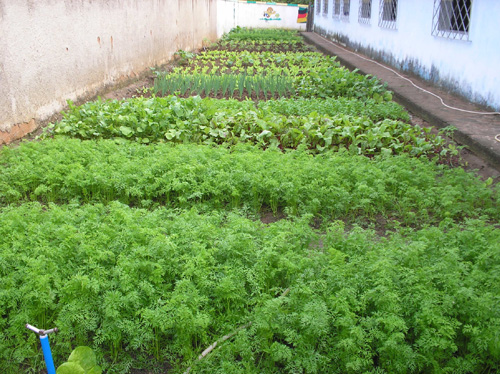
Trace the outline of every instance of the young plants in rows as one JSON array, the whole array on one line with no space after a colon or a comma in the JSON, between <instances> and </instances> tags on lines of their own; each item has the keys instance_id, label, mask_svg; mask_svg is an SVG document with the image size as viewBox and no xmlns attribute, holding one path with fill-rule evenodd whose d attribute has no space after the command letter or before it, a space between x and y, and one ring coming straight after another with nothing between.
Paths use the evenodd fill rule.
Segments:
<instances>
[{"instance_id":1,"label":"young plants in rows","mask_svg":"<svg viewBox=\"0 0 500 374\"><path fill-rule=\"evenodd\" d=\"M500 228L500 185L490 178L484 181L464 169L451 167L460 148L429 129L412 126L407 112L395 102L382 81L345 70L335 59L310 50L296 31L237 28L200 53L179 50L176 54L177 66L168 72L157 72L152 97L105 101L100 99L77 106L70 102L60 121L50 126L38 141L0 148L0 373L41 373L45 367L37 336L25 330L27 321L41 329L57 327L60 333L51 336L52 355L60 373L289 373L500 373Z\"/></svg>"}]
</instances>

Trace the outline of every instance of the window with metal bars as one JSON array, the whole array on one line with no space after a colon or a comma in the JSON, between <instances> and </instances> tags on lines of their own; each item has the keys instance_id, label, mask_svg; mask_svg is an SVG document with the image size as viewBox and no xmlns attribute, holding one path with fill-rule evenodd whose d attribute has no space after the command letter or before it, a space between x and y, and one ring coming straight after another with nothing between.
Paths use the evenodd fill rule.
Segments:
<instances>
[{"instance_id":1,"label":"window with metal bars","mask_svg":"<svg viewBox=\"0 0 500 374\"><path fill-rule=\"evenodd\" d=\"M471 14L472 0L435 0L434 5L433 24L432 35L453 39L465 40L469 40L469 29Z\"/></svg>"},{"instance_id":2,"label":"window with metal bars","mask_svg":"<svg viewBox=\"0 0 500 374\"><path fill-rule=\"evenodd\" d=\"M328 4L329 0L323 0L323 12L326 16L328 13Z\"/></svg>"},{"instance_id":3,"label":"window with metal bars","mask_svg":"<svg viewBox=\"0 0 500 374\"><path fill-rule=\"evenodd\" d=\"M341 9L341 0L334 0L333 6L333 10L332 17L334 18L338 18L340 17Z\"/></svg>"},{"instance_id":4,"label":"window with metal bars","mask_svg":"<svg viewBox=\"0 0 500 374\"><path fill-rule=\"evenodd\" d=\"M360 3L358 18L358 23L370 24L371 14L371 0L362 0Z\"/></svg>"},{"instance_id":5,"label":"window with metal bars","mask_svg":"<svg viewBox=\"0 0 500 374\"><path fill-rule=\"evenodd\" d=\"M380 11L379 26L385 28L396 29L397 11L398 0L380 0Z\"/></svg>"},{"instance_id":6,"label":"window with metal bars","mask_svg":"<svg viewBox=\"0 0 500 374\"><path fill-rule=\"evenodd\" d=\"M318 15L320 14L321 6L321 0L316 0L316 14Z\"/></svg>"},{"instance_id":7,"label":"window with metal bars","mask_svg":"<svg viewBox=\"0 0 500 374\"><path fill-rule=\"evenodd\" d=\"M347 21L349 20L350 10L350 0L343 0L342 9L342 17L341 15L342 20Z\"/></svg>"}]
</instances>

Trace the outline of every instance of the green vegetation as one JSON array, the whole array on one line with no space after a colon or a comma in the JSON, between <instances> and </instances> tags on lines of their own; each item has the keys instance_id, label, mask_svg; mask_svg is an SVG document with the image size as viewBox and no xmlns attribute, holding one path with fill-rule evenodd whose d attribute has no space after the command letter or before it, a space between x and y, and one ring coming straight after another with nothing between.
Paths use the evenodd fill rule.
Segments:
<instances>
[{"instance_id":1,"label":"green vegetation","mask_svg":"<svg viewBox=\"0 0 500 374\"><path fill-rule=\"evenodd\" d=\"M231 40L251 40L256 41L260 40L269 41L273 41L278 44L284 42L290 41L294 41L297 43L302 43L302 39L295 30L271 29L255 29L240 27L235 27L230 33L226 34L222 37L222 41Z\"/></svg>"},{"instance_id":2,"label":"green vegetation","mask_svg":"<svg viewBox=\"0 0 500 374\"><path fill-rule=\"evenodd\" d=\"M217 75L199 74L197 73L188 75L182 74L175 74L161 75L155 80L154 91L163 95L170 94L178 94L183 96L187 93L194 95L216 96L220 94L224 96L228 95L232 98L237 92L242 100L245 91L245 97L254 95L259 98L261 91L265 98L284 97L293 91L292 81L288 76L284 75L249 76L245 74L231 74Z\"/></svg>"},{"instance_id":3,"label":"green vegetation","mask_svg":"<svg viewBox=\"0 0 500 374\"><path fill-rule=\"evenodd\" d=\"M95 355L91 348L84 346L80 346L75 348L69 357L67 362L64 363L57 368L56 374L102 374L102 369L97 364Z\"/></svg>"},{"instance_id":4,"label":"green vegetation","mask_svg":"<svg viewBox=\"0 0 500 374\"><path fill-rule=\"evenodd\" d=\"M90 102L78 107L72 105L40 140L0 149L0 372L5 373L40 373L44 364L37 337L23 327L28 322L43 328L57 326L61 333L50 337L56 364L64 362L76 346L81 346L57 372L99 373L121 374L134 372L189 373L491 373L500 371L500 185L451 166L458 148L430 130L410 126L408 114L395 102L381 81L342 69L334 59L306 51L297 34L288 31L239 29L225 36L216 49L196 55L179 50L178 67L169 73L158 73L157 90L186 95ZM277 77L289 79L292 87L282 96L265 85ZM215 341L218 346L199 358ZM235 54L242 46L252 50Z\"/></svg>"},{"instance_id":5,"label":"green vegetation","mask_svg":"<svg viewBox=\"0 0 500 374\"><path fill-rule=\"evenodd\" d=\"M500 220L500 213L497 204L500 198L499 189L496 193L485 183L460 169L451 169L411 157L379 157L372 159L343 152L329 152L315 157L302 150L284 153L270 150L265 152L251 146L240 146L233 148L187 145L152 145L146 147L136 143L108 141L92 142L61 138L56 140L25 144L15 149L7 149L0 153L4 166L0 175L0 203L4 205L30 201L64 204L109 203L116 200L131 206L153 207L164 206L187 209L197 206L205 211L238 208L258 214L264 207L276 213L280 211L292 216L310 214L326 220L339 219L365 221L380 216L412 225L435 224L445 218L457 219L487 217L492 220Z\"/></svg>"},{"instance_id":6,"label":"green vegetation","mask_svg":"<svg viewBox=\"0 0 500 374\"><path fill-rule=\"evenodd\" d=\"M377 101L373 99L368 99L362 100L343 98L329 98L324 99L310 98L303 98L272 100L263 101L258 103L258 107L267 113L274 113L289 116L307 116L313 113L333 117L339 115L344 115L362 117L367 117L372 121L376 122L386 119L409 121L408 113L399 105L392 101Z\"/></svg>"},{"instance_id":7,"label":"green vegetation","mask_svg":"<svg viewBox=\"0 0 500 374\"><path fill-rule=\"evenodd\" d=\"M230 32L224 35L217 46L216 50L220 51L224 50L249 52L249 50L258 52L271 51L285 51L302 52L310 50L303 42L301 37L295 31L287 30L251 29L237 27Z\"/></svg>"},{"instance_id":8,"label":"green vegetation","mask_svg":"<svg viewBox=\"0 0 500 374\"><path fill-rule=\"evenodd\" d=\"M79 107L71 105L63 120L55 127L55 133L74 136L82 139L122 137L144 143L167 141L179 143L216 144L227 144L232 145L243 142L256 144L263 148L294 149L301 145L317 153L346 148L353 154L375 155L408 153L414 156L434 156L446 159L449 153L442 138L430 133L429 129L414 127L401 121L387 119L374 122L370 117L380 118L389 112L395 118L408 116L395 104L369 100L362 106L359 101L339 100L328 100L314 107L318 100L302 101L281 100L261 103L257 109L253 103L210 99L166 97L146 99L142 98L124 101L91 102ZM345 115L359 111L358 116ZM279 112L299 114L286 116ZM319 115L318 111L332 114ZM359 116L363 111L366 116Z\"/></svg>"},{"instance_id":9,"label":"green vegetation","mask_svg":"<svg viewBox=\"0 0 500 374\"><path fill-rule=\"evenodd\" d=\"M224 35L217 44L213 44L208 48L203 48L205 51L212 50L216 52L227 51L237 51L246 53L251 52L306 52L314 50L314 48L305 44L300 36L294 30L280 30L252 29L237 27L229 33Z\"/></svg>"},{"instance_id":10,"label":"green vegetation","mask_svg":"<svg viewBox=\"0 0 500 374\"><path fill-rule=\"evenodd\" d=\"M476 372L499 370L498 320L500 230L487 226L483 220L471 220L459 225L446 218L439 226L416 231L399 229L385 238L378 238L373 231L355 228L346 232L342 222L333 222L321 237L310 227L308 219L284 220L268 225L249 220L237 212L216 212L201 214L195 209L184 211L132 209L116 201L106 206L87 204L83 206L32 203L1 208L0 233L2 292L2 337L0 354L4 372L15 372L17 366L36 353L36 337L27 339L22 327L26 320L59 325L61 333L52 340L56 358L73 345L91 342L108 361L107 373L126 372L128 367L146 366L150 358L171 363L182 371L213 341L247 323L253 324L194 368L199 372L281 372L340 373L379 370L390 372ZM287 287L291 292L285 297L279 297Z\"/></svg>"},{"instance_id":11,"label":"green vegetation","mask_svg":"<svg viewBox=\"0 0 500 374\"><path fill-rule=\"evenodd\" d=\"M296 52L307 52L312 50L313 48L303 44L301 40L285 40L277 44L272 40L234 40L221 40L217 46L217 50L237 51L246 52L250 49L259 52L280 52L288 50L292 50Z\"/></svg>"},{"instance_id":12,"label":"green vegetation","mask_svg":"<svg viewBox=\"0 0 500 374\"><path fill-rule=\"evenodd\" d=\"M169 73L157 72L154 90L156 94L172 93L177 91L184 96L189 89L197 88L194 93L198 94L211 83L217 81L220 88L225 80L232 81L228 74L236 75L234 79L235 83L228 91L222 90L222 97L232 96L237 81L243 74L248 80L251 76L259 81L262 87L272 87L276 78L286 79L286 92L301 97L309 98L316 97L325 98L336 97L342 97L363 99L372 98L379 102L392 100L392 94L386 90L385 85L373 77L360 75L341 66L334 58L315 52L306 52L302 53L290 52L275 53L271 52L235 52L223 50L203 52L191 59L183 66L179 66ZM204 95L210 95L210 91Z\"/></svg>"}]
</instances>

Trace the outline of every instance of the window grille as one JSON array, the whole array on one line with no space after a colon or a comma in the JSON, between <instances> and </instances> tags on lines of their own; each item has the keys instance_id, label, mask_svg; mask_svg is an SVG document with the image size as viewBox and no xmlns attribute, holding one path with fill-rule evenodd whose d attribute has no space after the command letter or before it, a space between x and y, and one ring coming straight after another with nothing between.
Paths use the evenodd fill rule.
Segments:
<instances>
[{"instance_id":1,"label":"window grille","mask_svg":"<svg viewBox=\"0 0 500 374\"><path fill-rule=\"evenodd\" d=\"M432 35L453 39L464 40L469 40L469 29L471 14L472 0L435 0L434 5L433 22Z\"/></svg>"},{"instance_id":2,"label":"window grille","mask_svg":"<svg viewBox=\"0 0 500 374\"><path fill-rule=\"evenodd\" d=\"M350 0L343 0L342 13L342 17L341 15L342 20L347 21L349 21L350 9Z\"/></svg>"},{"instance_id":3,"label":"window grille","mask_svg":"<svg viewBox=\"0 0 500 374\"><path fill-rule=\"evenodd\" d=\"M349 21L350 9L350 0L334 0L333 6L334 6L332 14L332 17L337 19L341 19L344 21Z\"/></svg>"},{"instance_id":4,"label":"window grille","mask_svg":"<svg viewBox=\"0 0 500 374\"><path fill-rule=\"evenodd\" d=\"M328 13L328 4L329 0L323 0L323 14L327 15Z\"/></svg>"},{"instance_id":5,"label":"window grille","mask_svg":"<svg viewBox=\"0 0 500 374\"><path fill-rule=\"evenodd\" d=\"M360 3L358 18L358 23L370 24L371 14L371 0L362 0Z\"/></svg>"},{"instance_id":6,"label":"window grille","mask_svg":"<svg viewBox=\"0 0 500 374\"><path fill-rule=\"evenodd\" d=\"M385 28L396 29L397 12L397 8L398 0L380 0L380 11L379 26Z\"/></svg>"},{"instance_id":7,"label":"window grille","mask_svg":"<svg viewBox=\"0 0 500 374\"><path fill-rule=\"evenodd\" d=\"M316 14L318 15L320 14L321 4L321 0L316 0Z\"/></svg>"},{"instance_id":8,"label":"window grille","mask_svg":"<svg viewBox=\"0 0 500 374\"><path fill-rule=\"evenodd\" d=\"M334 0L333 16L333 18L338 18L340 17L341 9L341 0Z\"/></svg>"}]
</instances>

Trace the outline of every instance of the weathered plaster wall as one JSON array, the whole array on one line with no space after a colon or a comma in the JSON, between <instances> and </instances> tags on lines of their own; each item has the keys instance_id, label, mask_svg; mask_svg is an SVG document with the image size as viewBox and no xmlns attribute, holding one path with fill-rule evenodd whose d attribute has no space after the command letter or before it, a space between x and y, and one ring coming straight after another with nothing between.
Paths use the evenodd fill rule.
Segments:
<instances>
[{"instance_id":1,"label":"weathered plaster wall","mask_svg":"<svg viewBox=\"0 0 500 374\"><path fill-rule=\"evenodd\" d=\"M496 110L500 110L500 74L498 70L500 63L500 32L498 17L500 10L500 0L476 0L472 1L471 19L469 32L470 41L453 40L431 35L434 5L434 0L398 0L397 30L392 30L379 27L380 0L372 0L372 17L369 25L358 23L358 13L361 0L351 0L350 16L348 21L333 18L333 0L329 0L328 14L315 14L315 31L332 39L340 41L351 47L403 70L408 71L477 103L489 106Z\"/></svg>"},{"instance_id":2,"label":"weathered plaster wall","mask_svg":"<svg viewBox=\"0 0 500 374\"><path fill-rule=\"evenodd\" d=\"M85 0L0 0L0 144L24 134L24 129L33 130L33 118L37 121L45 119L63 108L68 99L75 100L80 97L94 94L105 86L125 77L132 76L153 66L164 63L171 59L174 52L180 49L191 50L201 47L204 39L216 40L216 0L109 0L105 1Z\"/></svg>"},{"instance_id":3,"label":"weathered plaster wall","mask_svg":"<svg viewBox=\"0 0 500 374\"><path fill-rule=\"evenodd\" d=\"M298 6L286 5L282 5L270 3L250 3L231 0L218 0L217 9L217 34L219 38L225 33L229 32L233 28L237 26L255 28L280 28L293 29L305 31L306 27L306 23L297 23L298 10ZM268 13L268 8L272 9L271 13ZM266 18L265 14L269 15Z\"/></svg>"}]
</instances>

